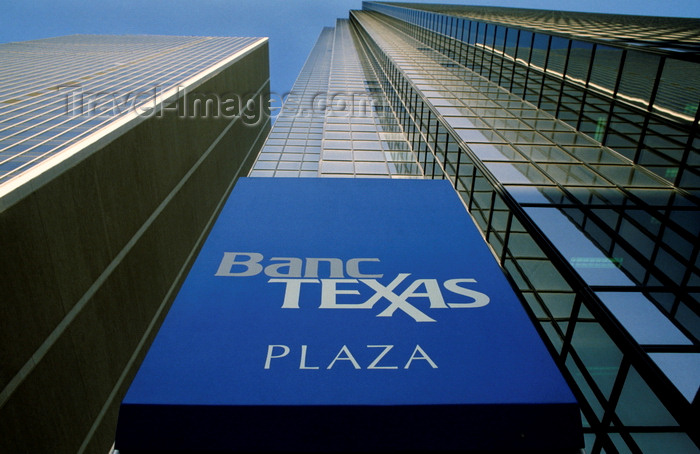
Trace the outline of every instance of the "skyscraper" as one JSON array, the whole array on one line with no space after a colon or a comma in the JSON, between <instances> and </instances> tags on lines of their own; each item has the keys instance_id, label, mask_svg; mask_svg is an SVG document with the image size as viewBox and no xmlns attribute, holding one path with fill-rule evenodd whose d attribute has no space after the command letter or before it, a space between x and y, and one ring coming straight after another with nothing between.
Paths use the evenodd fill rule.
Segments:
<instances>
[{"instance_id":1,"label":"skyscraper","mask_svg":"<svg viewBox=\"0 0 700 454\"><path fill-rule=\"evenodd\" d=\"M0 45L0 246L0 452L107 452L113 443L118 405L213 219L239 175L246 174L269 129L269 118L260 109L269 89L267 39L159 36L101 36L79 35Z\"/></svg>"},{"instance_id":2,"label":"skyscraper","mask_svg":"<svg viewBox=\"0 0 700 454\"><path fill-rule=\"evenodd\" d=\"M557 12L520 9L364 2L363 9L323 30L249 175L255 177L370 177L447 179L451 182L513 286L572 387L581 405L587 452L697 452L698 390L700 383L698 260L700 213L698 209L698 121L700 117L700 20Z\"/></svg>"},{"instance_id":3,"label":"skyscraper","mask_svg":"<svg viewBox=\"0 0 700 454\"><path fill-rule=\"evenodd\" d=\"M265 39L166 37L69 37L4 45L5 80L14 81L2 96L0 203L2 229L0 451L103 452L112 444L117 406L238 174L254 177L344 177L447 180L480 231L483 248L496 259L579 401L588 452L696 452L698 411L698 183L698 20L549 12L532 10L365 2L363 9L323 30L260 154L255 156L268 130L258 96L268 89ZM391 316L406 299L419 294L417 281L394 294L376 280L390 260L372 255L288 255L264 267L278 278L304 265L304 279L328 278L331 297L352 295L351 280L362 278L393 300L381 313ZM425 238L458 240L464 233L431 212L418 185L393 185L395 203L380 200L387 212L410 196L421 202L411 205ZM305 372L344 363L350 371L371 366L356 360L343 345L320 367L301 345L294 365ZM208 263L229 284L248 272L268 282L252 249L245 260ZM439 361L415 343L401 363L381 362L380 369L437 371ZM300 184L253 178L239 187L249 208L259 205L251 188L274 187L279 209L286 189ZM261 358L244 351L265 371L272 361L291 359L290 346L274 343ZM449 264L470 261L464 244L442 243L439 258L451 255ZM240 230L257 241L255 225L232 216ZM283 232L285 225L267 212L267 231ZM318 216L342 231L343 219ZM242 327L244 333L266 332L263 325ZM283 312L297 310L284 292ZM165 436L188 437L163 425ZM411 217L404 217L401 232L410 232ZM312 209L299 227L315 223ZM432 244L412 237L428 253ZM428 430L420 447L431 449ZM363 208L355 185L354 207ZM366 234L373 247L383 242ZM391 240L390 223L381 232ZM345 447L330 436L333 449ZM409 241L401 257L411 257Z\"/></svg>"}]
</instances>

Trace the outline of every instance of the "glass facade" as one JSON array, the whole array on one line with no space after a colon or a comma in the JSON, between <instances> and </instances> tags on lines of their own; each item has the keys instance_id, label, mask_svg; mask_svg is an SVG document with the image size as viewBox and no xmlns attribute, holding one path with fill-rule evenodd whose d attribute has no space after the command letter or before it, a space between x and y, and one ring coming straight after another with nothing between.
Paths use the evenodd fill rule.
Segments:
<instances>
[{"instance_id":1,"label":"glass facade","mask_svg":"<svg viewBox=\"0 0 700 454\"><path fill-rule=\"evenodd\" d=\"M147 116L153 115L154 102L169 90L179 87L186 88L189 79L212 68L223 60L255 43L260 38L153 36L121 36L74 35L31 41L0 44L0 58L3 63L0 73L0 185L93 133L134 112Z\"/></svg>"},{"instance_id":2,"label":"glass facade","mask_svg":"<svg viewBox=\"0 0 700 454\"><path fill-rule=\"evenodd\" d=\"M261 107L259 116L228 101L239 96L262 101L269 93L268 38L234 38L78 35L0 45L0 292L0 453L108 453L113 444L120 402L127 388L208 233L239 176L247 174L271 126Z\"/></svg>"},{"instance_id":3,"label":"glass facade","mask_svg":"<svg viewBox=\"0 0 700 454\"><path fill-rule=\"evenodd\" d=\"M292 89L251 172L250 176L301 177L376 177L409 178L422 177L422 172L379 83L373 68L367 61L368 57L346 19L338 19L336 27L324 29Z\"/></svg>"},{"instance_id":4,"label":"glass facade","mask_svg":"<svg viewBox=\"0 0 700 454\"><path fill-rule=\"evenodd\" d=\"M451 59L494 82L626 157L680 187L697 194L700 184L698 164L698 107L700 103L700 62L698 58L700 20L554 12L519 9L422 5L400 7L368 2L367 8L385 13L402 21L403 30Z\"/></svg>"},{"instance_id":5,"label":"glass facade","mask_svg":"<svg viewBox=\"0 0 700 454\"><path fill-rule=\"evenodd\" d=\"M363 11L351 11L349 21L339 21L334 29L325 29L281 113L250 176L279 176L284 155L296 151L287 146L299 119L296 100L323 92L312 135L293 139L315 140L315 158L308 159L307 172L290 176L351 176L415 177L449 179L455 187L569 381L580 402L586 431L586 453L643 453L697 452L698 390L700 383L700 321L698 252L700 219L697 189L700 20L599 15L498 8L364 2ZM374 114L341 116L329 101L350 91L370 96ZM392 165L385 142L401 148L402 166ZM390 166L371 173L364 161ZM304 82L314 75L314 87Z\"/></svg>"}]
</instances>

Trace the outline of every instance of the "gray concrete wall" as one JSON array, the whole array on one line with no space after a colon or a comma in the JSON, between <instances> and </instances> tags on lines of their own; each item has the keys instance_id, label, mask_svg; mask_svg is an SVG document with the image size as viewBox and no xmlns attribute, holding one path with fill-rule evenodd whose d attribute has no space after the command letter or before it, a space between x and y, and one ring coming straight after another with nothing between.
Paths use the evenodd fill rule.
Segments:
<instances>
[{"instance_id":1,"label":"gray concrete wall","mask_svg":"<svg viewBox=\"0 0 700 454\"><path fill-rule=\"evenodd\" d=\"M269 130L269 120L251 127L238 120L223 134L231 119L181 118L173 111L162 117L148 119L0 213L0 453L107 453L113 442L118 406L173 299L221 201L225 199L236 176L246 174ZM240 93L268 92L268 49L267 42L194 90L206 93Z\"/></svg>"}]
</instances>

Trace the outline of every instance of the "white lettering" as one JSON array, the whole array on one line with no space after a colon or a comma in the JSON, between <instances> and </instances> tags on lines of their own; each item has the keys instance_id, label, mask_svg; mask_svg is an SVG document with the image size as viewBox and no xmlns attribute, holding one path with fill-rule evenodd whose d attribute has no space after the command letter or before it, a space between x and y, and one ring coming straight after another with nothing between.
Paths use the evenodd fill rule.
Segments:
<instances>
[{"instance_id":1,"label":"white lettering","mask_svg":"<svg viewBox=\"0 0 700 454\"><path fill-rule=\"evenodd\" d=\"M343 264L342 260L335 258L306 258L306 265L304 277L309 278L314 278L318 277L318 268L319 262L324 261L329 263L330 273L329 278L344 278L343 269Z\"/></svg>"},{"instance_id":2,"label":"white lettering","mask_svg":"<svg viewBox=\"0 0 700 454\"><path fill-rule=\"evenodd\" d=\"M215 276L251 276L259 274L263 269L259 262L263 259L263 255L259 253L249 253L229 252L225 252ZM244 266L246 271L233 272L232 269L235 266ZM238 255L247 256L249 260L241 261L236 261Z\"/></svg>"},{"instance_id":3,"label":"white lettering","mask_svg":"<svg viewBox=\"0 0 700 454\"><path fill-rule=\"evenodd\" d=\"M345 265L341 258L307 258L303 259L294 257L272 257L270 261L278 261L283 263L269 263L264 269L266 275L270 277L302 277L302 264L304 269L304 278L319 278L319 263L328 263L329 278L341 278L345 277L343 272L345 268L349 277L356 278L381 278L384 274L365 274L360 269L360 264L366 262L379 262L379 258L350 258ZM263 269L262 261L264 257L260 253L226 252L215 275L220 276L251 276L259 274ZM246 266L245 270L237 272L231 270L235 266ZM245 256L248 260L237 261L237 256Z\"/></svg>"},{"instance_id":4,"label":"white lettering","mask_svg":"<svg viewBox=\"0 0 700 454\"><path fill-rule=\"evenodd\" d=\"M302 259L291 257L274 257L270 260L277 261L286 261L286 263L269 264L264 271L267 276L272 277L293 277L300 278L302 271ZM287 268L287 272L283 273L279 270L282 268Z\"/></svg>"},{"instance_id":5,"label":"white lettering","mask_svg":"<svg viewBox=\"0 0 700 454\"><path fill-rule=\"evenodd\" d=\"M357 278L379 278L383 277L383 274L364 274L360 272L359 267L359 262L377 262L381 261L377 258L354 258L347 261L346 268L347 273L350 277Z\"/></svg>"},{"instance_id":6,"label":"white lettering","mask_svg":"<svg viewBox=\"0 0 700 454\"><path fill-rule=\"evenodd\" d=\"M476 283L474 278L449 279L443 282L443 288L437 279L416 279L401 291L397 290L411 274L407 273L400 273L387 285L378 282L377 278L382 278L384 274L369 274L367 269L360 270L361 266L367 268L366 263L379 263L379 259L370 257L349 259L345 262L339 258L322 258L272 257L267 263L263 262L264 256L256 252L224 252L215 275L229 277L246 277L258 275L262 272L269 277L268 283L285 283L284 299L281 308L288 309L299 309L301 288L304 283L321 283L321 296L319 308L326 309L372 309L378 301L385 299L390 303L376 315L380 317L391 317L399 309L417 322L435 322L435 320L411 303L416 298L427 298L428 309L463 308L477 308L485 306L490 302L489 296L483 293L466 287L465 284ZM360 282L373 290L374 294L362 302L353 302L353 298L342 298L338 302L338 295L366 295L362 288L350 287L338 287L342 284L356 284ZM469 298L463 301L447 302L445 291ZM327 272L328 278L319 279L319 267L323 268L323 275ZM344 270L349 277L345 279Z\"/></svg>"},{"instance_id":7,"label":"white lettering","mask_svg":"<svg viewBox=\"0 0 700 454\"><path fill-rule=\"evenodd\" d=\"M399 297L405 300L414 297L425 297L429 298L430 304L430 308L447 308L438 283L436 279L418 279L413 282ZM425 287L426 292L415 292L421 285Z\"/></svg>"},{"instance_id":8,"label":"white lettering","mask_svg":"<svg viewBox=\"0 0 700 454\"><path fill-rule=\"evenodd\" d=\"M299 308L300 291L302 283L319 283L319 279L269 279L268 283L286 283L285 294L282 308L297 309Z\"/></svg>"},{"instance_id":9,"label":"white lettering","mask_svg":"<svg viewBox=\"0 0 700 454\"><path fill-rule=\"evenodd\" d=\"M310 369L312 370L319 369L319 366L307 366L306 363L307 345L302 345L301 347L301 351L300 364L299 369Z\"/></svg>"},{"instance_id":10,"label":"white lettering","mask_svg":"<svg viewBox=\"0 0 700 454\"><path fill-rule=\"evenodd\" d=\"M289 347L285 345L268 345L268 347L266 359L264 369L270 369L270 363L273 358L280 358L288 355L290 351ZM273 355L273 352L276 347L282 348L282 353L278 355Z\"/></svg>"},{"instance_id":11,"label":"white lettering","mask_svg":"<svg viewBox=\"0 0 700 454\"><path fill-rule=\"evenodd\" d=\"M469 278L470 279L452 279L445 281L444 285L447 290L457 294L467 296L474 299L474 301L469 303L447 303L450 308L475 308L482 307L490 303L490 297L483 293L461 287L457 284L464 283L475 283L477 280Z\"/></svg>"},{"instance_id":12,"label":"white lettering","mask_svg":"<svg viewBox=\"0 0 700 454\"><path fill-rule=\"evenodd\" d=\"M393 347L393 345L367 345L368 348L384 348L384 350L380 352L376 358L370 363L367 369L398 369L398 366L376 366L379 362Z\"/></svg>"},{"instance_id":13,"label":"white lettering","mask_svg":"<svg viewBox=\"0 0 700 454\"><path fill-rule=\"evenodd\" d=\"M351 303L338 304L336 300L336 295L343 294L351 294L358 295L360 291L353 289L337 289L337 283L357 283L358 279L321 279L322 287L322 295L320 308L333 309L361 309L372 308L362 304L349 304Z\"/></svg>"},{"instance_id":14,"label":"white lettering","mask_svg":"<svg viewBox=\"0 0 700 454\"><path fill-rule=\"evenodd\" d=\"M332 369L332 368L336 361L342 360L345 361L350 361L353 365L355 369L361 369L360 365L357 362L353 356L348 349L346 345L343 346L333 360L326 369ZM346 356L341 356L344 352Z\"/></svg>"},{"instance_id":15,"label":"white lettering","mask_svg":"<svg viewBox=\"0 0 700 454\"><path fill-rule=\"evenodd\" d=\"M411 356L408 361L404 367L404 369L409 369L413 360L424 360L428 362L433 369L438 368L438 367L422 348L417 344ZM419 352L421 356L415 356Z\"/></svg>"},{"instance_id":16,"label":"white lettering","mask_svg":"<svg viewBox=\"0 0 700 454\"><path fill-rule=\"evenodd\" d=\"M370 370L395 370L400 368L397 365L379 364L392 349L395 345L381 344L373 344L365 346L369 349L376 348L382 349L365 369ZM352 365L353 369L359 370L363 368L351 352L347 345L343 345L329 364L323 369L328 370L332 369L338 361L347 361ZM287 357L293 349L286 345L277 344L275 345L268 345L264 368L267 370L271 369L271 360ZM426 361L431 368L438 369L437 365L427 353L417 344L403 368L409 370L413 362L419 360ZM323 367L307 364L308 351L308 344L300 345L299 370L318 370Z\"/></svg>"},{"instance_id":17,"label":"white lettering","mask_svg":"<svg viewBox=\"0 0 700 454\"><path fill-rule=\"evenodd\" d=\"M384 286L373 279L361 279L361 281L377 292L364 304L371 304L370 307L377 301L383 297L392 302L386 309L377 315L379 317L388 317L392 316L396 309L400 309L415 320L419 322L434 322L435 320L429 317L410 304L403 298L393 293L393 289L397 287L411 273L400 273L390 284Z\"/></svg>"}]
</instances>

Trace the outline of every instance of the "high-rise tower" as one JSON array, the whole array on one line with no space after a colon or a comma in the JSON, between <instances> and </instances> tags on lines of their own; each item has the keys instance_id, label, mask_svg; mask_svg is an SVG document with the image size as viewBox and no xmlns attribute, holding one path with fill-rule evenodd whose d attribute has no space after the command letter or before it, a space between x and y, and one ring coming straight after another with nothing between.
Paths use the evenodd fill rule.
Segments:
<instances>
[{"instance_id":1,"label":"high-rise tower","mask_svg":"<svg viewBox=\"0 0 700 454\"><path fill-rule=\"evenodd\" d=\"M264 177L372 177L449 179L460 196L572 386L581 403L587 452L697 452L698 390L700 383L700 306L698 302L699 199L698 156L700 106L700 20L574 13L520 9L364 2L363 9L322 32L249 175Z\"/></svg>"},{"instance_id":2,"label":"high-rise tower","mask_svg":"<svg viewBox=\"0 0 700 454\"><path fill-rule=\"evenodd\" d=\"M269 89L267 39L159 36L100 36L79 35L0 45L0 256L0 452L107 453L113 443L119 403L213 219L239 175L246 173L269 129L269 118L258 110Z\"/></svg>"}]
</instances>

